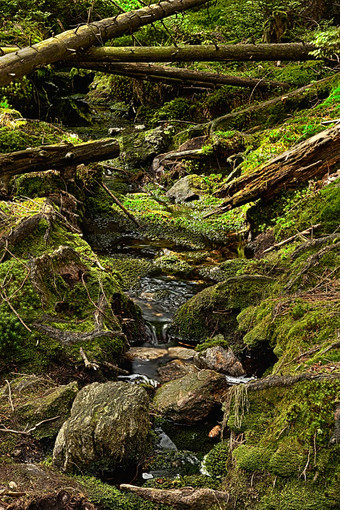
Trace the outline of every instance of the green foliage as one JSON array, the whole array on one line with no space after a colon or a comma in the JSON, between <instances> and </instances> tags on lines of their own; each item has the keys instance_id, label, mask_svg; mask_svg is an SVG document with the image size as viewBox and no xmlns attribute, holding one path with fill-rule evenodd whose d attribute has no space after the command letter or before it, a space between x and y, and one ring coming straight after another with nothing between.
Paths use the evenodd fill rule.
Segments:
<instances>
[{"instance_id":1,"label":"green foliage","mask_svg":"<svg viewBox=\"0 0 340 510\"><path fill-rule=\"evenodd\" d=\"M311 42L318 48L311 52L311 56L312 55L319 57L335 59L339 59L340 45L340 27L330 27L326 30L316 32Z\"/></svg>"}]
</instances>

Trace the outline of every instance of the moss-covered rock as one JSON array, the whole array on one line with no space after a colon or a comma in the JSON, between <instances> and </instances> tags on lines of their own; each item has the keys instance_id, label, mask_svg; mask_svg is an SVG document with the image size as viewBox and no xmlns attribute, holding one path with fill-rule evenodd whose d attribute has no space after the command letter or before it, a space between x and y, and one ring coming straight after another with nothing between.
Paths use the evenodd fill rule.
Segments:
<instances>
[{"instance_id":1,"label":"moss-covered rock","mask_svg":"<svg viewBox=\"0 0 340 510\"><path fill-rule=\"evenodd\" d=\"M190 373L183 377L167 383L160 387L156 392L153 403L155 410L166 418L179 423L185 423L189 424L202 421L218 407L222 395L226 389L226 382L224 376L211 370L202 370L197 373Z\"/></svg>"},{"instance_id":2,"label":"moss-covered rock","mask_svg":"<svg viewBox=\"0 0 340 510\"><path fill-rule=\"evenodd\" d=\"M54 448L53 461L56 466L67 472L81 471L86 472L111 471L121 467L125 468L134 463L138 463L150 449L150 424L148 410L148 397L144 389L138 386L123 382L110 382L105 384L94 383L83 388L78 394L73 404L70 417L64 424L60 430Z\"/></svg>"},{"instance_id":3,"label":"moss-covered rock","mask_svg":"<svg viewBox=\"0 0 340 510\"><path fill-rule=\"evenodd\" d=\"M205 289L192 298L179 309L174 318L174 327L177 335L182 338L191 342L200 343L208 337L210 337L212 331L223 334L228 343L237 349L240 347L241 336L237 330L237 324L236 317L242 309L264 297L273 282L271 278L259 275L245 275L227 279L226 281Z\"/></svg>"}]
</instances>

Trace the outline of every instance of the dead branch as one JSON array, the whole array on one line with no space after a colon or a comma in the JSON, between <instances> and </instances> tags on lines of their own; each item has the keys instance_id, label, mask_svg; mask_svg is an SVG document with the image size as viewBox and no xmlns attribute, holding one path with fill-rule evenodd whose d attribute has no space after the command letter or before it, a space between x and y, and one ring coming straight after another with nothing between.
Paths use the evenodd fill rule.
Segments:
<instances>
[{"instance_id":1,"label":"dead branch","mask_svg":"<svg viewBox=\"0 0 340 510\"><path fill-rule=\"evenodd\" d=\"M109 195L120 209L122 209L124 213L128 216L128 218L132 221L139 227L140 227L140 224L136 219L125 207L115 196L104 183L98 183L96 180L97 184L98 184L102 186L103 188Z\"/></svg>"},{"instance_id":2,"label":"dead branch","mask_svg":"<svg viewBox=\"0 0 340 510\"><path fill-rule=\"evenodd\" d=\"M228 503L230 497L228 493L216 490L204 488L199 488L185 487L178 489L158 489L142 487L139 487L127 484L123 484L119 486L121 490L130 492L155 503L169 505L177 509L182 510L188 509L203 510L210 508L214 505L219 505L224 503Z\"/></svg>"},{"instance_id":3,"label":"dead branch","mask_svg":"<svg viewBox=\"0 0 340 510\"><path fill-rule=\"evenodd\" d=\"M331 382L340 380L340 374L314 374L306 372L293 376L284 376L272 375L260 380L248 382L247 385L248 391L255 391L277 387L288 387L299 382L304 381L315 381L326 380Z\"/></svg>"},{"instance_id":4,"label":"dead branch","mask_svg":"<svg viewBox=\"0 0 340 510\"><path fill-rule=\"evenodd\" d=\"M8 397L10 405L11 408L14 413L15 408L14 410L14 407L12 398L11 385L10 387L10 382L6 379L5 381L7 385L8 389Z\"/></svg>"},{"instance_id":5,"label":"dead branch","mask_svg":"<svg viewBox=\"0 0 340 510\"><path fill-rule=\"evenodd\" d=\"M307 229L292 236L270 247L263 251L263 254L267 253L283 246L293 241L301 236L309 234L313 234L314 230L315 230L321 226L321 224L316 224Z\"/></svg>"},{"instance_id":6,"label":"dead branch","mask_svg":"<svg viewBox=\"0 0 340 510\"><path fill-rule=\"evenodd\" d=\"M240 87L259 88L259 89L278 88L285 89L289 88L289 83L268 80L242 77L217 73L198 71L182 68L154 65L156 64L131 63L121 62L112 64L100 61L92 62L77 60L73 60L70 66L78 68L87 69L115 75L128 76L132 78L172 84L176 85L181 84L185 85L189 84L205 88L213 88L228 85Z\"/></svg>"},{"instance_id":7,"label":"dead branch","mask_svg":"<svg viewBox=\"0 0 340 510\"><path fill-rule=\"evenodd\" d=\"M44 424L51 421L54 421L60 418L60 415L51 418L45 419L35 425L31 428L27 430L20 431L6 428L7 427L0 428L0 432L17 434L24 435L29 435L39 427Z\"/></svg>"},{"instance_id":8,"label":"dead branch","mask_svg":"<svg viewBox=\"0 0 340 510\"><path fill-rule=\"evenodd\" d=\"M284 288L285 291L289 291L300 278L304 274L308 272L310 268L318 264L321 258L326 254L333 250L336 250L340 248L340 241L333 244L327 245L327 246L317 252L317 253L313 254L308 258L306 263L297 276L295 276L291 279L289 281Z\"/></svg>"},{"instance_id":9,"label":"dead branch","mask_svg":"<svg viewBox=\"0 0 340 510\"><path fill-rule=\"evenodd\" d=\"M336 239L340 238L340 233L334 233L323 237L310 240L304 243L297 247L293 253L291 255L292 260L294 260L298 257L300 253L304 253L307 250L314 247L324 244L329 241L333 241Z\"/></svg>"},{"instance_id":10,"label":"dead branch","mask_svg":"<svg viewBox=\"0 0 340 510\"><path fill-rule=\"evenodd\" d=\"M81 347L79 352L84 362L85 368L95 370L95 371L99 369L99 365L95 362L90 362L87 357L82 347Z\"/></svg>"},{"instance_id":11,"label":"dead branch","mask_svg":"<svg viewBox=\"0 0 340 510\"><path fill-rule=\"evenodd\" d=\"M40 323L36 322L31 325L37 330L47 335L51 338L55 339L66 345L71 345L77 343L84 342L89 340L93 340L99 337L104 337L113 338L117 336L126 337L122 331L117 331L105 330L98 328L93 330L89 332L81 333L76 333L72 331L65 331Z\"/></svg>"}]
</instances>

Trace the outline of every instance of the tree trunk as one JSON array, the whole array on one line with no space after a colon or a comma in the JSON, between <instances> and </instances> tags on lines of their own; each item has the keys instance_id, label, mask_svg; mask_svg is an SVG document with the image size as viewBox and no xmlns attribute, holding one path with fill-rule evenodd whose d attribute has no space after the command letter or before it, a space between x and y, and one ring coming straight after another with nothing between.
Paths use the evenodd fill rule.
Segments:
<instances>
[{"instance_id":1,"label":"tree trunk","mask_svg":"<svg viewBox=\"0 0 340 510\"><path fill-rule=\"evenodd\" d=\"M54 145L47 145L5 154L0 154L0 179L8 179L14 175L31 172L52 169L59 169L79 164L104 160L113 158L119 156L119 144L114 138L109 138L80 144L75 146L69 143Z\"/></svg>"},{"instance_id":2,"label":"tree trunk","mask_svg":"<svg viewBox=\"0 0 340 510\"><path fill-rule=\"evenodd\" d=\"M140 9L79 27L62 33L34 45L0 57L0 86L7 85L12 81L30 73L38 67L56 62L63 59L79 50L83 50L91 46L102 44L109 39L120 36L125 33L132 33L140 27L171 15L202 4L208 0L168 0Z\"/></svg>"},{"instance_id":3,"label":"tree trunk","mask_svg":"<svg viewBox=\"0 0 340 510\"><path fill-rule=\"evenodd\" d=\"M130 492L155 503L169 505L179 510L191 509L194 510L205 510L216 505L221 508L221 504L229 501L229 493L206 488L199 488L185 487L177 489L159 489L133 486L129 484L122 484L119 489Z\"/></svg>"},{"instance_id":4,"label":"tree trunk","mask_svg":"<svg viewBox=\"0 0 340 510\"><path fill-rule=\"evenodd\" d=\"M312 60L316 58L310 55L310 51L317 49L313 44L293 43L281 43L279 44L267 44L207 45L203 46L197 45L187 45L183 47L174 46L162 47L108 47L92 48L83 53L79 53L69 58L70 61L76 60L100 62L182 62L205 61L268 61L287 60L291 61Z\"/></svg>"},{"instance_id":5,"label":"tree trunk","mask_svg":"<svg viewBox=\"0 0 340 510\"><path fill-rule=\"evenodd\" d=\"M264 124L269 127L280 120L285 118L298 108L310 108L322 99L328 97L331 91L339 85L340 73L331 76L284 94L240 110L234 111L223 116L217 118L207 123L197 125L186 130L186 137L191 138L208 134L216 131L231 130L235 129L239 131L248 130L253 126Z\"/></svg>"},{"instance_id":6,"label":"tree trunk","mask_svg":"<svg viewBox=\"0 0 340 510\"><path fill-rule=\"evenodd\" d=\"M207 72L200 72L187 69L153 65L155 64L131 63L119 63L109 64L101 62L75 62L72 66L82 68L89 69L111 74L127 76L137 79L156 81L160 81L164 83L180 84L191 84L196 86L209 87L217 87L226 85L264 89L271 87L275 87L286 88L290 86L286 83L252 78L246 78L215 73Z\"/></svg>"},{"instance_id":7,"label":"tree trunk","mask_svg":"<svg viewBox=\"0 0 340 510\"><path fill-rule=\"evenodd\" d=\"M300 143L272 160L267 164L251 173L241 176L216 192L217 197L229 196L227 200L214 212L223 212L260 198L268 200L288 187L293 186L331 171L340 161L340 124L336 125Z\"/></svg>"}]
</instances>

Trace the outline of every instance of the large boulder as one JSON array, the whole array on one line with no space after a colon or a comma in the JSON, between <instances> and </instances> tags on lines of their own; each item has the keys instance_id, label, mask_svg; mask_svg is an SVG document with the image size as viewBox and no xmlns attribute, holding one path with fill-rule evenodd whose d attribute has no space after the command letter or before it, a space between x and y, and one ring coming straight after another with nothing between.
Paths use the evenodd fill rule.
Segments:
<instances>
[{"instance_id":1,"label":"large boulder","mask_svg":"<svg viewBox=\"0 0 340 510\"><path fill-rule=\"evenodd\" d=\"M166 418L179 423L191 424L204 420L214 409L218 407L225 392L227 387L225 378L222 374L209 370L202 370L196 373L190 373L183 377L167 383L160 387L156 392L154 400L154 406L156 411Z\"/></svg>"},{"instance_id":2,"label":"large boulder","mask_svg":"<svg viewBox=\"0 0 340 510\"><path fill-rule=\"evenodd\" d=\"M230 348L226 349L221 346L213 346L200 353L196 353L194 359L194 364L200 368L205 368L209 369L232 376L237 377L244 375L245 371L242 365L233 352Z\"/></svg>"},{"instance_id":3,"label":"large boulder","mask_svg":"<svg viewBox=\"0 0 340 510\"><path fill-rule=\"evenodd\" d=\"M93 383L83 388L78 394L73 405L70 418L63 425L59 432L55 445L53 455L53 462L55 466L66 472L95 472L99 469L112 471L136 463L145 456L149 449L150 443L149 401L146 391L141 387L124 382L108 382L103 384Z\"/></svg>"}]
</instances>

